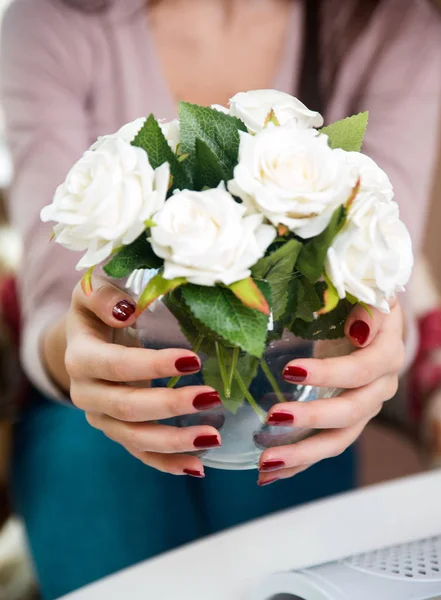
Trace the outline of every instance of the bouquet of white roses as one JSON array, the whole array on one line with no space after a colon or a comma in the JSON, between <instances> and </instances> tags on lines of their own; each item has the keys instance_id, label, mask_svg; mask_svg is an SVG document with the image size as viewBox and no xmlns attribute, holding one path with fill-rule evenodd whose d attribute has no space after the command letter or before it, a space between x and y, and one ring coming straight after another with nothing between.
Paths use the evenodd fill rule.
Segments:
<instances>
[{"instance_id":1,"label":"bouquet of white roses","mask_svg":"<svg viewBox=\"0 0 441 600\"><path fill-rule=\"evenodd\" d=\"M203 377L206 383L217 388L226 404L235 409L249 394L248 389L260 365L277 391L277 386L261 359L267 342L280 339L285 330L309 340L342 338L344 322L352 304L360 302L388 313L390 300L407 283L412 267L411 242L393 198L393 188L386 174L369 158L360 152L368 118L365 112L324 127L322 117L288 94L270 90L242 92L231 99L229 109L180 103L178 120L163 124L152 115L129 124L114 134L101 137L74 166L56 192L53 203L42 210L43 221L55 221L54 240L71 250L86 251L76 268L87 269L82 288L90 293L92 269L102 262L107 276L124 279L139 269L156 270L138 299L138 315L160 297L176 318L193 349L204 353Z\"/></svg>"}]
</instances>

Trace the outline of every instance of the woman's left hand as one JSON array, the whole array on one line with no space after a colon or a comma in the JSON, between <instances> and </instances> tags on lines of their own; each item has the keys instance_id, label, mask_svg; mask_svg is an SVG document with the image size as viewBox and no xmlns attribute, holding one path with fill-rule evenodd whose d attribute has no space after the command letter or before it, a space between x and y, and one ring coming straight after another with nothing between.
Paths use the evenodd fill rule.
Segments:
<instances>
[{"instance_id":1,"label":"woman's left hand","mask_svg":"<svg viewBox=\"0 0 441 600\"><path fill-rule=\"evenodd\" d=\"M371 308L372 318L360 304L353 308L345 325L345 337L359 349L346 356L321 359L316 358L295 360L288 363L283 374L285 379L293 383L323 387L347 389L336 398L320 399L306 403L296 402L278 404L272 408L268 415L268 423L273 424L325 430L309 438L292 445L267 449L261 456L259 470L259 485L265 485L281 479L289 478L323 459L337 456L349 447L358 437L368 422L379 413L384 402L394 396L398 387L398 376L404 360L403 325L402 311L398 302L394 302L389 316Z\"/></svg>"}]
</instances>

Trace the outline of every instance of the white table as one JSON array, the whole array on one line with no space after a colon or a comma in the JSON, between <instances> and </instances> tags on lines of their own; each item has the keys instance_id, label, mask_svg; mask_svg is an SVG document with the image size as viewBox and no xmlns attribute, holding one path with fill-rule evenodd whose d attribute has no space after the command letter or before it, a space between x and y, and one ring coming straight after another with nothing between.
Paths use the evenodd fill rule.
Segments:
<instances>
[{"instance_id":1,"label":"white table","mask_svg":"<svg viewBox=\"0 0 441 600\"><path fill-rule=\"evenodd\" d=\"M67 596L63 600L247 600L250 592L262 578L274 572L303 567L386 546L441 534L441 470L367 488L279 513L213 536L152 559L114 575Z\"/></svg>"}]
</instances>

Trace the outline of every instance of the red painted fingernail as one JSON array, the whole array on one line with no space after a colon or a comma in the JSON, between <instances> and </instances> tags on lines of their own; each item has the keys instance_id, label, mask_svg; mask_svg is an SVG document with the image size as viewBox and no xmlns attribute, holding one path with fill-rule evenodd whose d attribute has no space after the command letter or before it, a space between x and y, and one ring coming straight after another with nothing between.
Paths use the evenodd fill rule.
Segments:
<instances>
[{"instance_id":1,"label":"red painted fingernail","mask_svg":"<svg viewBox=\"0 0 441 600\"><path fill-rule=\"evenodd\" d=\"M269 416L267 420L267 424L274 425L292 425L294 422L294 417L291 413L280 411L276 411Z\"/></svg>"},{"instance_id":2,"label":"red painted fingernail","mask_svg":"<svg viewBox=\"0 0 441 600\"><path fill-rule=\"evenodd\" d=\"M258 482L258 486L262 487L268 485L269 485L279 480L277 479L279 478L274 478L264 481L259 480Z\"/></svg>"},{"instance_id":3,"label":"red painted fingernail","mask_svg":"<svg viewBox=\"0 0 441 600\"><path fill-rule=\"evenodd\" d=\"M200 478L204 478L205 476L205 474L203 472L195 470L189 469L184 469L183 472L188 475L192 477Z\"/></svg>"},{"instance_id":4,"label":"red painted fingernail","mask_svg":"<svg viewBox=\"0 0 441 600\"><path fill-rule=\"evenodd\" d=\"M189 357L184 357L177 359L175 363L175 367L179 372L184 373L189 373L199 371L200 367L199 361L196 357L192 356L187 356Z\"/></svg>"},{"instance_id":5,"label":"red painted fingernail","mask_svg":"<svg viewBox=\"0 0 441 600\"><path fill-rule=\"evenodd\" d=\"M195 448L202 449L208 449L218 447L222 445L216 435L206 435L204 436L200 436L194 439L194 444Z\"/></svg>"},{"instance_id":6,"label":"red painted fingernail","mask_svg":"<svg viewBox=\"0 0 441 600\"><path fill-rule=\"evenodd\" d=\"M215 391L211 391L213 392L202 393L196 396L193 401L193 405L196 409L201 411L210 409L221 405L222 403L219 394Z\"/></svg>"},{"instance_id":7,"label":"red painted fingernail","mask_svg":"<svg viewBox=\"0 0 441 600\"><path fill-rule=\"evenodd\" d=\"M116 304L113 308L112 313L115 319L122 322L126 321L134 314L136 310L136 306L126 300L122 300Z\"/></svg>"},{"instance_id":8,"label":"red painted fingernail","mask_svg":"<svg viewBox=\"0 0 441 600\"><path fill-rule=\"evenodd\" d=\"M304 368L295 366L286 366L282 374L283 378L287 381L293 383L300 383L304 381L307 377L308 373Z\"/></svg>"},{"instance_id":9,"label":"red painted fingernail","mask_svg":"<svg viewBox=\"0 0 441 600\"><path fill-rule=\"evenodd\" d=\"M361 320L357 320L351 325L349 333L351 337L355 339L358 343L358 344L362 345L366 342L368 338L370 333L370 329L368 324Z\"/></svg>"},{"instance_id":10,"label":"red painted fingernail","mask_svg":"<svg viewBox=\"0 0 441 600\"><path fill-rule=\"evenodd\" d=\"M264 472L276 471L284 467L285 467L285 462L281 460L270 460L262 463L260 467L259 466L259 471Z\"/></svg>"}]
</instances>

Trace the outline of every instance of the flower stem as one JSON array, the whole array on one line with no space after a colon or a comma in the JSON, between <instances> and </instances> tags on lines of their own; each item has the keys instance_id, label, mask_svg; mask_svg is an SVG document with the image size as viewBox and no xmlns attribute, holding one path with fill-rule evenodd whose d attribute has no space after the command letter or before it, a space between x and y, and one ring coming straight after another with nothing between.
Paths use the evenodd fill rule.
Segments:
<instances>
[{"instance_id":1,"label":"flower stem","mask_svg":"<svg viewBox=\"0 0 441 600\"><path fill-rule=\"evenodd\" d=\"M192 349L196 354L199 350L202 344L203 340L203 335L200 334L196 339L196 340ZM170 378L168 382L166 387L170 389L175 387L181 378L181 376L177 376Z\"/></svg>"},{"instance_id":2,"label":"flower stem","mask_svg":"<svg viewBox=\"0 0 441 600\"><path fill-rule=\"evenodd\" d=\"M260 365L272 388L277 398L278 402L287 402L282 392L276 379L272 373L269 367L264 358L261 358Z\"/></svg>"},{"instance_id":3,"label":"flower stem","mask_svg":"<svg viewBox=\"0 0 441 600\"><path fill-rule=\"evenodd\" d=\"M219 370L224 388L225 396L228 399L231 395L231 387L229 378L227 372L223 354L221 345L217 342L215 342L215 346L217 358L219 366Z\"/></svg>"},{"instance_id":4,"label":"flower stem","mask_svg":"<svg viewBox=\"0 0 441 600\"><path fill-rule=\"evenodd\" d=\"M262 423L265 421L266 414L258 405L256 401L252 395L247 388L238 372L235 373L235 378L240 388L246 399Z\"/></svg>"},{"instance_id":5,"label":"flower stem","mask_svg":"<svg viewBox=\"0 0 441 600\"><path fill-rule=\"evenodd\" d=\"M229 375L229 384L230 394L231 392L232 386L237 367L240 350L240 348L236 347L233 349L232 360Z\"/></svg>"}]
</instances>

